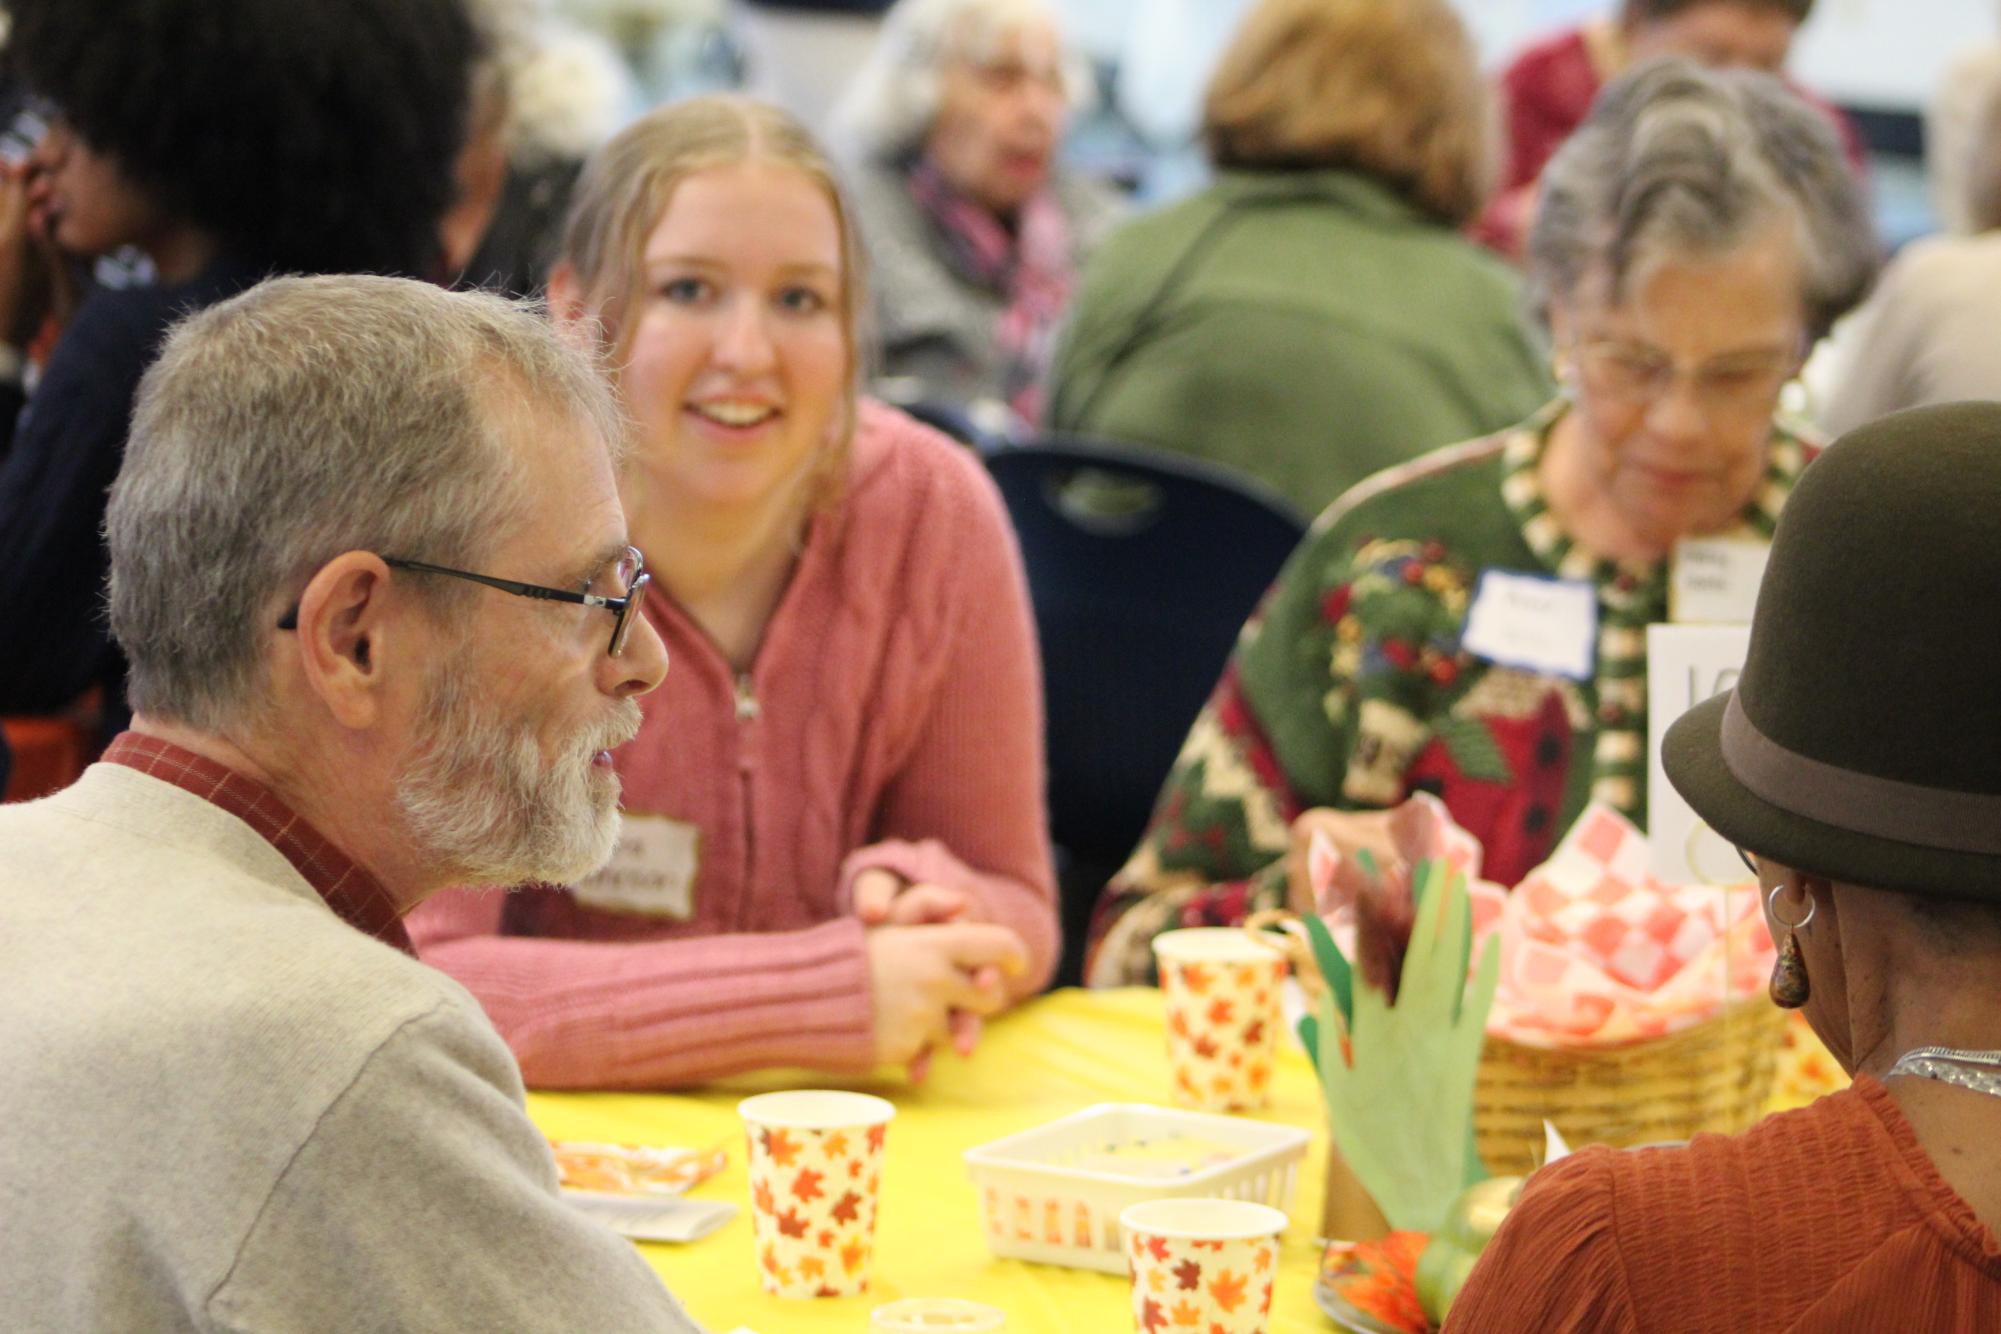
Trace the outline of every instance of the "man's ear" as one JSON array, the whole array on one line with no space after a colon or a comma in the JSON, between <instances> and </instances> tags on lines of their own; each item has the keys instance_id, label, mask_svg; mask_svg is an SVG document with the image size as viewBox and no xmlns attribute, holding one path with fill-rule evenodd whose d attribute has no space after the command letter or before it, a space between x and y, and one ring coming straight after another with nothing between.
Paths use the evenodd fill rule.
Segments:
<instances>
[{"instance_id":1,"label":"man's ear","mask_svg":"<svg viewBox=\"0 0 2001 1334\"><path fill-rule=\"evenodd\" d=\"M400 631L407 631L407 615L400 621L390 603L390 570L381 557L367 551L348 551L322 566L300 595L296 637L299 644L301 673L307 686L342 725L360 731L377 723L384 705L385 659L391 648L402 648Z\"/></svg>"}]
</instances>

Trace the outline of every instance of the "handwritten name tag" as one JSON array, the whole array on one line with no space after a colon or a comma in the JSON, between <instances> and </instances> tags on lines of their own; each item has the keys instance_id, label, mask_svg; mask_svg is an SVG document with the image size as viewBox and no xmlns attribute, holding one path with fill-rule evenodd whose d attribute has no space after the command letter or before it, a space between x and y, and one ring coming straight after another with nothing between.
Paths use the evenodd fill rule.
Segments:
<instances>
[{"instance_id":1,"label":"handwritten name tag","mask_svg":"<svg viewBox=\"0 0 2001 1334\"><path fill-rule=\"evenodd\" d=\"M605 911L684 921L694 916L693 889L699 868L700 829L695 825L656 815L625 812L617 845L607 865L571 888L576 899L586 906Z\"/></svg>"},{"instance_id":2,"label":"handwritten name tag","mask_svg":"<svg viewBox=\"0 0 2001 1334\"><path fill-rule=\"evenodd\" d=\"M1688 538L1675 544L1669 587L1670 621L1688 624L1743 625L1751 621L1762 575L1769 556L1769 545L1761 541L1732 538Z\"/></svg>"},{"instance_id":3,"label":"handwritten name tag","mask_svg":"<svg viewBox=\"0 0 2001 1334\"><path fill-rule=\"evenodd\" d=\"M1670 884L1734 884L1746 879L1745 869L1731 845L1707 826L1666 778L1660 750L1667 728L1688 709L1735 686L1747 655L1750 630L1744 626L1703 626L1656 624L1646 628L1649 738L1648 839L1655 875Z\"/></svg>"},{"instance_id":4,"label":"handwritten name tag","mask_svg":"<svg viewBox=\"0 0 2001 1334\"><path fill-rule=\"evenodd\" d=\"M1589 582L1491 570L1482 573L1462 634L1463 649L1497 664L1583 681L1592 677L1595 661L1598 613L1596 589Z\"/></svg>"}]
</instances>

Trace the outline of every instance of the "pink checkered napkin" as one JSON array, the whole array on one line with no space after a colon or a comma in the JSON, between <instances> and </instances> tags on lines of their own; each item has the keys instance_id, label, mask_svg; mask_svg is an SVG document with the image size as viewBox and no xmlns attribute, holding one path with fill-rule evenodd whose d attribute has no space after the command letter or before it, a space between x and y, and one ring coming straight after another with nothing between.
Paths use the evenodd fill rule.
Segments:
<instances>
[{"instance_id":1,"label":"pink checkered napkin","mask_svg":"<svg viewBox=\"0 0 2001 1334\"><path fill-rule=\"evenodd\" d=\"M1504 963L1488 1032L1531 1045L1614 1045L1679 1031L1713 1015L1727 999L1753 995L1764 987L1775 952L1752 890L1662 884L1652 876L1646 839L1627 819L1609 807L1594 804L1586 810L1548 862L1529 874L1508 898L1497 919Z\"/></svg>"},{"instance_id":2,"label":"pink checkered napkin","mask_svg":"<svg viewBox=\"0 0 2001 1334\"><path fill-rule=\"evenodd\" d=\"M1679 1031L1714 1015L1726 999L1757 995L1765 986L1776 953L1753 891L1664 885L1652 876L1645 836L1617 811L1601 804L1588 807L1547 863L1532 872L1512 892L1479 878L1481 847L1434 796L1419 793L1392 814L1392 833L1406 865L1437 858L1468 875L1476 948L1493 932L1503 951L1501 978L1487 1027L1490 1034L1535 1047L1617 1045ZM1332 889L1340 856L1318 842L1309 861L1312 882L1322 905L1342 897ZM1345 904L1326 914L1330 928L1344 952L1354 957L1354 912Z\"/></svg>"}]
</instances>

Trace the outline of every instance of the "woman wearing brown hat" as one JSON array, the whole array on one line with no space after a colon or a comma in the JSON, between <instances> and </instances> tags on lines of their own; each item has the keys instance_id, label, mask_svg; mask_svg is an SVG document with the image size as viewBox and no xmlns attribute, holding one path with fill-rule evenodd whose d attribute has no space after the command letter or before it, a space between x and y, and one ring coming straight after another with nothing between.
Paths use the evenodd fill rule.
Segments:
<instances>
[{"instance_id":1,"label":"woman wearing brown hat","mask_svg":"<svg viewBox=\"0 0 2001 1334\"><path fill-rule=\"evenodd\" d=\"M1746 668L1734 692L1690 710L1666 734L1666 773L1699 813L1754 861L1780 957L1773 998L1802 1012L1855 1085L1733 1138L1702 1136L1684 1149L1587 1150L1535 1176L1454 1307L1450 1330L1872 1331L2001 1329L2001 875L2001 554L1993 523L2001 498L2001 403L1964 403L1897 413L1844 436L1801 480L1780 526L1760 591Z\"/></svg>"},{"instance_id":2,"label":"woman wearing brown hat","mask_svg":"<svg viewBox=\"0 0 2001 1334\"><path fill-rule=\"evenodd\" d=\"M1780 392L1811 342L1864 293L1876 270L1876 242L1859 192L1823 119L1770 77L1669 62L1643 68L1614 86L1548 170L1530 246L1529 288L1553 342L1564 395L1517 428L1435 452L1356 486L1321 517L1247 630L1168 778L1151 827L1100 903L1086 977L1095 986L1151 980L1150 938L1170 926L1231 923L1258 909L1310 902L1292 864L1317 830L1349 848L1383 826L1379 811L1428 790L1482 843L1486 877L1511 886L1544 860L1590 800L1646 823L1646 626L1667 618L1669 581L1684 538L1764 542L1812 449L1777 416Z\"/></svg>"}]
</instances>

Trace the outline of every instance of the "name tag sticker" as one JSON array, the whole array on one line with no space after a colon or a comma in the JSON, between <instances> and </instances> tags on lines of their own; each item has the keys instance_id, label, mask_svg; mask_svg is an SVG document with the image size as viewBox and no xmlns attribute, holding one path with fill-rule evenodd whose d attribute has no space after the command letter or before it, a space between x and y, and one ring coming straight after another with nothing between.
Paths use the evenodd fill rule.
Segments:
<instances>
[{"instance_id":1,"label":"name tag sticker","mask_svg":"<svg viewBox=\"0 0 2001 1334\"><path fill-rule=\"evenodd\" d=\"M1770 550L1765 542L1731 538L1688 538L1675 544L1669 586L1670 621L1686 624L1744 625L1751 621L1759 587Z\"/></svg>"},{"instance_id":2,"label":"name tag sticker","mask_svg":"<svg viewBox=\"0 0 2001 1334\"><path fill-rule=\"evenodd\" d=\"M1670 724L1691 707L1735 687L1748 651L1749 627L1654 624L1646 628L1649 750L1648 843L1654 875L1670 885L1729 885L1743 882L1748 874L1730 844L1708 827L1666 779L1661 752L1664 735Z\"/></svg>"},{"instance_id":3,"label":"name tag sticker","mask_svg":"<svg viewBox=\"0 0 2001 1334\"><path fill-rule=\"evenodd\" d=\"M1495 664L1582 681L1590 680L1594 670L1598 614L1596 588L1586 580L1568 580L1489 569L1482 574L1462 632L1462 648Z\"/></svg>"},{"instance_id":4,"label":"name tag sticker","mask_svg":"<svg viewBox=\"0 0 2001 1334\"><path fill-rule=\"evenodd\" d=\"M608 864L572 887L573 896L583 905L599 910L680 921L691 920L694 910L693 889L699 868L700 829L695 825L656 815L628 812L623 815L619 840Z\"/></svg>"}]
</instances>

